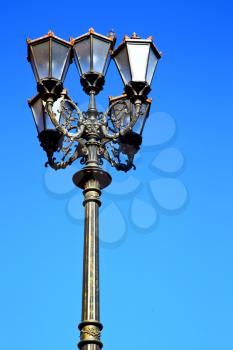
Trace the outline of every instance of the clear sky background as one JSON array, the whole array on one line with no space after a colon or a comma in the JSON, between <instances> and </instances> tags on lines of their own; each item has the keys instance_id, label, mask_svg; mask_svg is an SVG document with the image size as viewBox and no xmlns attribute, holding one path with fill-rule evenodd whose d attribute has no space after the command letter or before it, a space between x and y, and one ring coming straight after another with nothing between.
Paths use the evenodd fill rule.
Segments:
<instances>
[{"instance_id":1,"label":"clear sky background","mask_svg":"<svg viewBox=\"0 0 233 350\"><path fill-rule=\"evenodd\" d=\"M83 207L77 205L77 219L70 215L69 203L77 193L66 173L56 180L56 190L44 167L45 157L39 145L27 101L36 91L33 74L26 60L26 37L37 38L51 29L59 36L65 39L83 34L91 27L103 34L114 28L120 41L124 34L131 35L134 30L143 37L153 35L157 45L164 54L156 74L151 95L153 99L152 117L158 112L169 114L176 123L176 133L167 143L146 149L138 161L138 171L131 174L145 189L153 180L171 177L166 171L152 171L146 162L157 152L167 147L175 147L184 155L185 163L180 171L173 171L172 177L186 186L188 198L180 210L170 210L143 191L117 196L107 193L103 195L104 206L109 203L117 206L122 215L103 215L101 230L106 235L101 244L101 319L104 324L103 342L107 350L132 349L179 350L233 350L233 255L233 154L233 49L232 6L230 1L151 1L143 2L111 1L85 2L43 1L36 1L4 2L1 6L1 176L0 187L1 201L0 272L0 348L6 350L68 350L75 349L79 336L77 326L80 320L83 230L81 220ZM130 218L129 205L135 195L156 210L158 218L150 229L139 230ZM122 83L112 63L107 76L106 90L98 97L99 105L107 106L107 96L122 93ZM68 73L66 85L75 99L84 105L87 100L79 85L79 77L73 65ZM110 239L121 218L126 224L119 240ZM146 134L153 144L156 121L148 120ZM112 168L111 173L114 178L113 189L117 181L128 179L130 175L119 174ZM176 191L167 189L168 203L176 198ZM143 213L143 222L150 222L152 213L149 209ZM135 209L137 218L141 215L142 207Z\"/></svg>"}]
</instances>

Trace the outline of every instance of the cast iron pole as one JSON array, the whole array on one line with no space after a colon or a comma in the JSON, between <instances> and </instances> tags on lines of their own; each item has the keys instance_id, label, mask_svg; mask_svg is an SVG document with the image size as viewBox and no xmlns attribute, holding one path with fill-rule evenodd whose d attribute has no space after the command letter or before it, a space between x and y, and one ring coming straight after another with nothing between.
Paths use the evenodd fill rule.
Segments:
<instances>
[{"instance_id":1,"label":"cast iron pole","mask_svg":"<svg viewBox=\"0 0 233 350\"><path fill-rule=\"evenodd\" d=\"M88 140L86 144L88 151L86 165L83 169L74 174L73 179L75 185L83 189L84 197L85 216L84 235L83 280L82 305L82 319L79 325L80 333L80 341L78 345L81 350L100 350L103 345L101 341L101 331L103 327L100 321L99 269L99 207L101 204L100 198L102 189L108 186L111 182L111 176L106 172L102 170L99 164L98 150L99 144L99 137L98 130L93 123L97 114L95 103L95 93L90 91L90 101L88 111L88 118L90 125L87 136Z\"/></svg>"}]
</instances>

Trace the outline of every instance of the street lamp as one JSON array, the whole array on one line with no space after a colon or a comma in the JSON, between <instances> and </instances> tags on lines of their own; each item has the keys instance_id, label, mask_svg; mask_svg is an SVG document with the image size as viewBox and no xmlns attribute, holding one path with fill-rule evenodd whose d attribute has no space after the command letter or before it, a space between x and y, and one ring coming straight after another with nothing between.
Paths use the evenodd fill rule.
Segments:
<instances>
[{"instance_id":1,"label":"street lamp","mask_svg":"<svg viewBox=\"0 0 233 350\"><path fill-rule=\"evenodd\" d=\"M38 86L38 91L43 93L48 92L60 93L62 89L63 84L71 59L71 55L72 45L68 42L55 36L53 32L49 30L48 34L42 37L35 40L27 39L28 47L28 60L31 64Z\"/></svg>"},{"instance_id":2,"label":"street lamp","mask_svg":"<svg viewBox=\"0 0 233 350\"><path fill-rule=\"evenodd\" d=\"M125 36L123 41L115 51L113 55L114 60L117 66L122 79L125 85L125 90L128 95L133 96L140 96L141 98L145 98L151 89L150 87L153 77L158 61L161 57L161 54L156 47L153 42L152 36L147 39L142 39L134 33L133 33L132 37Z\"/></svg>"},{"instance_id":3,"label":"street lamp","mask_svg":"<svg viewBox=\"0 0 233 350\"><path fill-rule=\"evenodd\" d=\"M31 108L34 119L38 134L38 137L41 143L42 148L46 151L50 152L54 152L58 150L59 146L59 141L63 135L56 128L52 122L47 112L45 107L45 103L41 98L40 94L35 95L32 99L28 101L29 107ZM57 121L59 124L59 119Z\"/></svg>"},{"instance_id":4,"label":"street lamp","mask_svg":"<svg viewBox=\"0 0 233 350\"><path fill-rule=\"evenodd\" d=\"M57 37L51 32L41 38L34 40L28 39L28 59L31 64L37 83L38 94L28 102L32 111L37 130L40 143L47 155L48 160L46 164L56 170L65 168L79 158L84 167L73 175L73 181L76 186L84 190L84 205L85 209L83 283L82 310L82 319L79 326L80 332L80 341L78 345L81 350L98 350L102 348L101 335L102 325L100 321L99 282L99 211L101 190L108 186L111 182L111 175L102 169L103 160L107 161L118 170L126 172L135 167L134 158L142 143L142 136L145 123L148 117L152 100L148 98L155 69L161 55L153 43L152 37L145 40L140 38L134 33L131 38L125 37L122 44L113 52L116 39L114 32L110 32L108 36L101 35L90 29L88 33L68 42ZM105 112L99 112L96 107L95 97L103 88L105 81L105 76L112 56L115 62L125 86L125 93L121 96L109 98L109 106ZM80 75L80 81L84 91L89 95L88 111L82 112L63 87L63 84L69 65L74 59Z\"/></svg>"},{"instance_id":5,"label":"street lamp","mask_svg":"<svg viewBox=\"0 0 233 350\"><path fill-rule=\"evenodd\" d=\"M75 39L72 39L71 41L73 45L75 62L80 74L81 79L81 83L85 92L93 90L97 93L102 89L105 81L104 78L108 68L110 61L110 55L112 51L113 47L115 43L115 37L111 36L107 37L96 33L92 27L88 33L81 36Z\"/></svg>"},{"instance_id":6,"label":"street lamp","mask_svg":"<svg viewBox=\"0 0 233 350\"><path fill-rule=\"evenodd\" d=\"M114 166L118 169L116 170L121 170L128 171L131 166L135 168L133 161L135 155L138 151L142 143L142 135L146 120L149 114L150 109L152 101L152 99L145 99L141 102L140 107L140 111L138 115L136 111L137 105L128 98L126 94L123 95L116 97L109 96L109 101L110 109L109 113L110 119L114 129L116 129L119 134L118 142L119 148L115 151L115 155L120 156L121 153L127 155L128 159L127 164L118 163Z\"/></svg>"}]
</instances>

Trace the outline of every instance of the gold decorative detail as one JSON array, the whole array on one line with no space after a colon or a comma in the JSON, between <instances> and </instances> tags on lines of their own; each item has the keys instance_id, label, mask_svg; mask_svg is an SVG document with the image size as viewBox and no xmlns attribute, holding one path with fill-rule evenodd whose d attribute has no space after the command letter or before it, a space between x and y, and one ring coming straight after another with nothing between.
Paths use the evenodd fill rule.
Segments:
<instances>
[{"instance_id":1,"label":"gold decorative detail","mask_svg":"<svg viewBox=\"0 0 233 350\"><path fill-rule=\"evenodd\" d=\"M64 88L61 93L62 96L67 96L68 94L68 90Z\"/></svg>"},{"instance_id":2,"label":"gold decorative detail","mask_svg":"<svg viewBox=\"0 0 233 350\"><path fill-rule=\"evenodd\" d=\"M50 37L54 36L54 32L50 30L48 32L48 36L50 36Z\"/></svg>"},{"instance_id":3,"label":"gold decorative detail","mask_svg":"<svg viewBox=\"0 0 233 350\"><path fill-rule=\"evenodd\" d=\"M89 33L91 34L95 33L95 32L94 28L89 28Z\"/></svg>"},{"instance_id":4,"label":"gold decorative detail","mask_svg":"<svg viewBox=\"0 0 233 350\"><path fill-rule=\"evenodd\" d=\"M79 333L83 334L87 334L93 337L98 339L99 340L101 336L101 332L98 329L94 328L88 327L86 328Z\"/></svg>"},{"instance_id":5,"label":"gold decorative detail","mask_svg":"<svg viewBox=\"0 0 233 350\"><path fill-rule=\"evenodd\" d=\"M127 96L123 91L123 94L122 95L113 97L114 96L109 96L109 102L111 103L112 102L119 101L123 100L127 98Z\"/></svg>"},{"instance_id":6,"label":"gold decorative detail","mask_svg":"<svg viewBox=\"0 0 233 350\"><path fill-rule=\"evenodd\" d=\"M134 32L131 37L131 39L140 39L140 37L135 33L137 32Z\"/></svg>"}]
</instances>

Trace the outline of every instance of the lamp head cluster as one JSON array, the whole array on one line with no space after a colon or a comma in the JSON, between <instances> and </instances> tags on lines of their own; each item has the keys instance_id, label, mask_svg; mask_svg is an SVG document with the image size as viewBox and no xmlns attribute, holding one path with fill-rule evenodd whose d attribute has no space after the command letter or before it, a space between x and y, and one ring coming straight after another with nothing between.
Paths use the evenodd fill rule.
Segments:
<instances>
[{"instance_id":1,"label":"lamp head cluster","mask_svg":"<svg viewBox=\"0 0 233 350\"><path fill-rule=\"evenodd\" d=\"M157 64L161 54L153 43L152 37L142 39L134 33L131 37L125 36L121 44L114 50L116 35L112 29L107 36L96 33L92 27L87 33L76 38L71 38L69 42L58 37L50 30L47 35L34 40L27 39L28 51L28 60L31 64L36 81L38 94L28 102L32 111L36 125L40 142L49 157L49 163L53 168L65 167L64 156L62 165L52 162L54 152L64 150L64 140L72 142L76 141L80 144L76 148L75 153L79 149L78 158L82 152L83 163L88 156L87 144L91 134L90 130L93 129L98 145L99 158L105 158L119 170L127 171L133 166L132 159L142 143L142 133L151 105L151 100L147 98L151 88L151 84ZM111 59L115 61L124 85L124 94L118 97L110 97L108 110L104 113L97 112L95 105L95 96L102 90L105 83L105 78ZM84 90L90 97L90 104L87 112L81 112L76 104L71 100L63 86L69 66L74 61L80 76L80 82ZM120 163L120 154L128 156L127 165ZM112 155L109 155L108 148L110 144L112 148ZM114 148L117 143L118 149Z\"/></svg>"}]
</instances>

